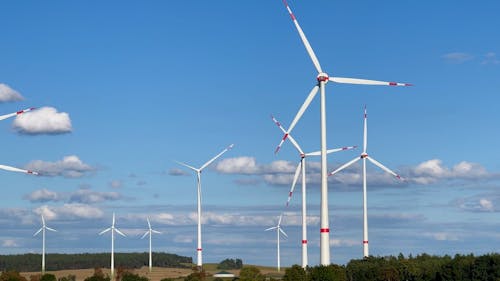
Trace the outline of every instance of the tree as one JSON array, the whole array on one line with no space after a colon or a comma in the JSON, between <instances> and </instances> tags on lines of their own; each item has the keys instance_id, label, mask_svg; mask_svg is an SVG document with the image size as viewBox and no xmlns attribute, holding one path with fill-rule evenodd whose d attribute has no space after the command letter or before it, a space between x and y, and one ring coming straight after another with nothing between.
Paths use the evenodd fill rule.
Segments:
<instances>
[{"instance_id":1,"label":"tree","mask_svg":"<svg viewBox=\"0 0 500 281\"><path fill-rule=\"evenodd\" d=\"M101 268L96 268L95 267L93 276L85 278L84 281L110 281L110 277L109 276L105 276Z\"/></svg>"},{"instance_id":2,"label":"tree","mask_svg":"<svg viewBox=\"0 0 500 281\"><path fill-rule=\"evenodd\" d=\"M46 273L47 274L42 275L40 279L40 281L55 281L57 280L55 275Z\"/></svg>"},{"instance_id":3,"label":"tree","mask_svg":"<svg viewBox=\"0 0 500 281\"><path fill-rule=\"evenodd\" d=\"M129 272L125 272L122 276L122 281L148 281L150 280L146 277L140 276L138 274L134 274Z\"/></svg>"},{"instance_id":4,"label":"tree","mask_svg":"<svg viewBox=\"0 0 500 281\"><path fill-rule=\"evenodd\" d=\"M264 280L264 276L260 273L260 271L257 267L253 266L244 266L240 271L240 281L262 281Z\"/></svg>"},{"instance_id":5,"label":"tree","mask_svg":"<svg viewBox=\"0 0 500 281\"><path fill-rule=\"evenodd\" d=\"M27 279L25 277L21 276L19 272L15 271L4 271L0 276L0 281L27 281Z\"/></svg>"},{"instance_id":6,"label":"tree","mask_svg":"<svg viewBox=\"0 0 500 281\"><path fill-rule=\"evenodd\" d=\"M285 276L284 274L283 280L288 281L307 281L307 277L306 272L301 266L297 265L293 265L291 268L287 268L285 271Z\"/></svg>"},{"instance_id":7,"label":"tree","mask_svg":"<svg viewBox=\"0 0 500 281\"><path fill-rule=\"evenodd\" d=\"M322 265L311 268L309 268L309 280L312 281L347 281L346 273L346 269L342 266L332 264L328 266L325 266Z\"/></svg>"},{"instance_id":8,"label":"tree","mask_svg":"<svg viewBox=\"0 0 500 281\"><path fill-rule=\"evenodd\" d=\"M222 261L217 265L217 269L229 270L232 269L241 269L243 265L243 263L241 259L226 259Z\"/></svg>"}]
</instances>

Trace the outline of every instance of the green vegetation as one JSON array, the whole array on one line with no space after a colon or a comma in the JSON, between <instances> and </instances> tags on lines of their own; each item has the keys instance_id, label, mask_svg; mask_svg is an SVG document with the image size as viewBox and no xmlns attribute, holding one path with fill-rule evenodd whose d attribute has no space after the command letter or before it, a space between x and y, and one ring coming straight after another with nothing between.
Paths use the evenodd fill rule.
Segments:
<instances>
[{"instance_id":1,"label":"green vegetation","mask_svg":"<svg viewBox=\"0 0 500 281\"><path fill-rule=\"evenodd\" d=\"M217 269L226 270L236 269L240 269L243 267L243 263L242 260L237 258L238 259L226 259L222 261L217 265Z\"/></svg>"},{"instance_id":2,"label":"green vegetation","mask_svg":"<svg viewBox=\"0 0 500 281\"><path fill-rule=\"evenodd\" d=\"M87 253L83 254L46 254L46 270L79 269L105 267L109 267L110 257L109 253ZM22 272L31 271L36 271L40 270L41 258L40 254L25 254L21 255L0 255L0 271L13 270ZM192 264L192 258L180 256L174 254L162 253L153 253L154 257L153 262L153 266L158 267L169 267L186 268L185 264ZM148 253L115 253L115 265L128 268L139 268L148 264Z\"/></svg>"},{"instance_id":3,"label":"green vegetation","mask_svg":"<svg viewBox=\"0 0 500 281\"><path fill-rule=\"evenodd\" d=\"M456 255L452 258L448 256L441 257L424 254L414 257L411 256L406 258L401 254L397 257L371 257L360 260L352 260L345 266L334 265L310 267L305 270L299 266L295 265L286 270L283 280L290 281L314 281L318 280L325 281L496 281L500 280L500 254L490 254L477 257L473 255Z\"/></svg>"},{"instance_id":4,"label":"green vegetation","mask_svg":"<svg viewBox=\"0 0 500 281\"><path fill-rule=\"evenodd\" d=\"M264 276L263 276L258 268L254 266L244 266L240 271L240 281L262 281L264 280Z\"/></svg>"}]
</instances>

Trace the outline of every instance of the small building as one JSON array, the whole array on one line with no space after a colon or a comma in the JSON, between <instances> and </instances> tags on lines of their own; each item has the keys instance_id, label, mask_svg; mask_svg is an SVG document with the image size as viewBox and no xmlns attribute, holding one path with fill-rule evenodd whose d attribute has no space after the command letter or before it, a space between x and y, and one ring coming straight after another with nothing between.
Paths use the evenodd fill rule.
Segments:
<instances>
[{"instance_id":1,"label":"small building","mask_svg":"<svg viewBox=\"0 0 500 281\"><path fill-rule=\"evenodd\" d=\"M226 278L234 278L235 276L234 274L229 272L223 271L219 272L218 272L213 275L213 277Z\"/></svg>"}]
</instances>

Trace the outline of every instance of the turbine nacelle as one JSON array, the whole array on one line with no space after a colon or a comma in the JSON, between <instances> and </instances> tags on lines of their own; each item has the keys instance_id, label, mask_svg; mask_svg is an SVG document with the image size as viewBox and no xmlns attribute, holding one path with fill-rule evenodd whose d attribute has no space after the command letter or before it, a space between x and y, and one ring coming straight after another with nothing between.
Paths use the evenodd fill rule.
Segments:
<instances>
[{"instance_id":1,"label":"turbine nacelle","mask_svg":"<svg viewBox=\"0 0 500 281\"><path fill-rule=\"evenodd\" d=\"M361 159L367 158L368 156L369 155L365 152L363 152L360 156Z\"/></svg>"},{"instance_id":2,"label":"turbine nacelle","mask_svg":"<svg viewBox=\"0 0 500 281\"><path fill-rule=\"evenodd\" d=\"M329 77L328 74L322 72L318 74L317 79L318 82L324 82L325 84L329 81Z\"/></svg>"}]
</instances>

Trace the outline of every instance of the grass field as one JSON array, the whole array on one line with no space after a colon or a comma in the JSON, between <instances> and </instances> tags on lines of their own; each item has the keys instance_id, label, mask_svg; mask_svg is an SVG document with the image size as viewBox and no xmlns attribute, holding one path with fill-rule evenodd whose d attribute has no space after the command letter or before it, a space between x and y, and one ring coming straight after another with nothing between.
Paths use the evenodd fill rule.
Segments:
<instances>
[{"instance_id":1,"label":"grass field","mask_svg":"<svg viewBox=\"0 0 500 281\"><path fill-rule=\"evenodd\" d=\"M165 278L180 278L180 280L193 272L191 269L175 268L153 267L151 274L148 267L143 267L139 269L127 270L139 275L147 277L151 281L159 281ZM86 278L91 276L95 273L93 268L91 269L66 270L54 271L47 271L46 273L54 274L56 278L65 277L69 275L76 275L76 281L82 281ZM281 272L277 272L276 268L269 267L257 266L263 274L270 277L279 278L284 274L284 268L282 268ZM217 267L217 264L206 264L202 267L210 276L220 271ZM40 272L24 272L20 273L30 281L30 276L40 274ZM239 270L224 270L239 276ZM109 268L103 268L103 274L110 274ZM206 278L209 280L212 278Z\"/></svg>"}]
</instances>

